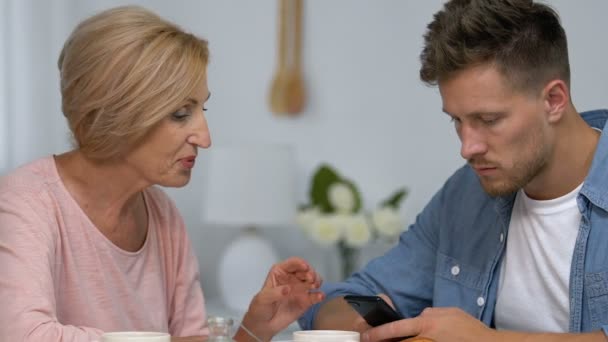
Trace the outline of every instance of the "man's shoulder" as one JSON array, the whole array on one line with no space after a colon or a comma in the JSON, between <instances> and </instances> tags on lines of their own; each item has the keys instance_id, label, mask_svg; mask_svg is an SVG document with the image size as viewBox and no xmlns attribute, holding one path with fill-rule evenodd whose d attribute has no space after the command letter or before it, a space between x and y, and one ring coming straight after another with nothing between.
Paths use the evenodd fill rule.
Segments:
<instances>
[{"instance_id":1,"label":"man's shoulder","mask_svg":"<svg viewBox=\"0 0 608 342\"><path fill-rule=\"evenodd\" d=\"M596 110L591 110L580 112L581 117L591 126L599 129L603 129L608 119L608 109L594 109Z\"/></svg>"},{"instance_id":2,"label":"man's shoulder","mask_svg":"<svg viewBox=\"0 0 608 342\"><path fill-rule=\"evenodd\" d=\"M463 215L467 216L485 210L495 206L496 198L490 196L483 188L477 175L469 165L464 165L453 173L447 180L432 201L431 207L438 208L443 212L450 217Z\"/></svg>"},{"instance_id":3,"label":"man's shoulder","mask_svg":"<svg viewBox=\"0 0 608 342\"><path fill-rule=\"evenodd\" d=\"M489 197L482 187L478 177L470 166L466 164L454 172L445 183L442 189L445 193L451 195L480 196L484 198L489 198Z\"/></svg>"},{"instance_id":4,"label":"man's shoulder","mask_svg":"<svg viewBox=\"0 0 608 342\"><path fill-rule=\"evenodd\" d=\"M605 127L608 117L608 110L603 109L582 112L581 115L586 122L593 127L602 130L602 133L595 151L594 157L591 166L580 193L590 200L593 204L605 210L608 210L608 185L605 181L608 176L608 127Z\"/></svg>"}]
</instances>

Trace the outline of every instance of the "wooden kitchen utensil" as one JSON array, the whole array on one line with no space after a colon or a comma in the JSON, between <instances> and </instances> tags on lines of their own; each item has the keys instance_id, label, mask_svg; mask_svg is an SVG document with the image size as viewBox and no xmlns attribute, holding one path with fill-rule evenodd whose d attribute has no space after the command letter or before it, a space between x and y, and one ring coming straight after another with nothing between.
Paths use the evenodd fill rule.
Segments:
<instances>
[{"instance_id":1,"label":"wooden kitchen utensil","mask_svg":"<svg viewBox=\"0 0 608 342\"><path fill-rule=\"evenodd\" d=\"M287 24L289 7L288 0L279 0L278 26L277 61L278 65L271 86L269 99L271 111L277 114L282 114L287 112L286 90L286 84L288 73L288 29Z\"/></svg>"},{"instance_id":2,"label":"wooden kitchen utensil","mask_svg":"<svg viewBox=\"0 0 608 342\"><path fill-rule=\"evenodd\" d=\"M293 44L290 44L293 48L291 55L292 57L292 63L289 67L287 82L287 110L288 114L293 115L300 113L304 108L306 95L302 69L302 12L303 0L293 0Z\"/></svg>"},{"instance_id":3,"label":"wooden kitchen utensil","mask_svg":"<svg viewBox=\"0 0 608 342\"><path fill-rule=\"evenodd\" d=\"M278 64L270 90L269 102L271 111L279 115L295 115L299 113L303 110L305 102L305 88L302 69L302 14L303 0L279 0L278 36L277 55Z\"/></svg>"}]
</instances>

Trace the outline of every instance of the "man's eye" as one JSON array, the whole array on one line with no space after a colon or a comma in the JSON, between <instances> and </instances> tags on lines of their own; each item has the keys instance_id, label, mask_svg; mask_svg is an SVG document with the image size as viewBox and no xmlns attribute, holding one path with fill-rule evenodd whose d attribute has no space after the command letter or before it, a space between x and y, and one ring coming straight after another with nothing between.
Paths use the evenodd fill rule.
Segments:
<instances>
[{"instance_id":1,"label":"man's eye","mask_svg":"<svg viewBox=\"0 0 608 342\"><path fill-rule=\"evenodd\" d=\"M487 118L482 118L481 121L486 125L492 125L498 122L500 118L498 117L491 117Z\"/></svg>"},{"instance_id":2,"label":"man's eye","mask_svg":"<svg viewBox=\"0 0 608 342\"><path fill-rule=\"evenodd\" d=\"M178 121L180 121L184 120L191 115L191 113L189 109L184 107L185 108L182 108L172 114L172 118Z\"/></svg>"}]
</instances>

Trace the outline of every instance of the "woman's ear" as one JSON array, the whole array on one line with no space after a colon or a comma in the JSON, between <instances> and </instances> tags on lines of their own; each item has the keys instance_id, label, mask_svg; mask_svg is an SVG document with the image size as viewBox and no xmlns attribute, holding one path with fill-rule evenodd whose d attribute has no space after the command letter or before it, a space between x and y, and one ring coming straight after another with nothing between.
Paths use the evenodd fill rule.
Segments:
<instances>
[{"instance_id":1,"label":"woman's ear","mask_svg":"<svg viewBox=\"0 0 608 342\"><path fill-rule=\"evenodd\" d=\"M562 117L570 101L569 89L566 83L562 80L557 79L549 82L543 90L542 94L544 103L545 111L547 114L549 122L552 123L558 122Z\"/></svg>"}]
</instances>

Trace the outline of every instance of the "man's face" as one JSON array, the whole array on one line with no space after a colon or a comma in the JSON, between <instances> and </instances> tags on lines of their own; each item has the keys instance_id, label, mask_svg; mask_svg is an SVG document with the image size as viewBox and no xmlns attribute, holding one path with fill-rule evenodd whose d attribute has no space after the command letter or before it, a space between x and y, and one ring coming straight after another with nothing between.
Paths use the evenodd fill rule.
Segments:
<instances>
[{"instance_id":1,"label":"man's face","mask_svg":"<svg viewBox=\"0 0 608 342\"><path fill-rule=\"evenodd\" d=\"M544 111L542 97L514 90L503 76L492 65L482 65L466 69L439 83L439 88L443 102L443 110L453 119L457 133L461 142L461 154L476 172L485 191L492 196L502 196L515 192L533 180L545 167L549 160L552 152L549 127Z\"/></svg>"}]
</instances>

